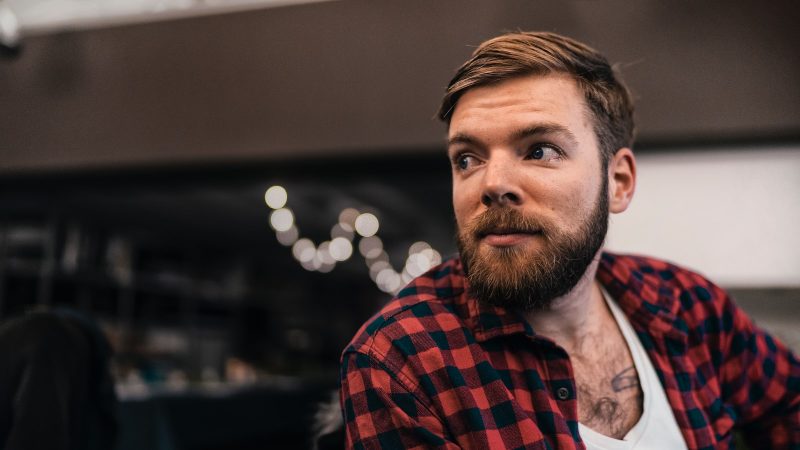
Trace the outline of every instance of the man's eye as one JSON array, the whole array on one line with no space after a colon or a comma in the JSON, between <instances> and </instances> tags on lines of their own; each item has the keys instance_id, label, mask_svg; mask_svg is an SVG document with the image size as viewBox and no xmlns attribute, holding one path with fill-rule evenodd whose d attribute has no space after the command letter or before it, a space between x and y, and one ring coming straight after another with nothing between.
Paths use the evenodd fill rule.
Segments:
<instances>
[{"instance_id":1,"label":"man's eye","mask_svg":"<svg viewBox=\"0 0 800 450\"><path fill-rule=\"evenodd\" d=\"M473 161L473 157L467 154L463 154L465 155L460 155L456 157L455 161L456 165L459 170L464 170L468 169Z\"/></svg>"},{"instance_id":2,"label":"man's eye","mask_svg":"<svg viewBox=\"0 0 800 450\"><path fill-rule=\"evenodd\" d=\"M536 144L531 147L529 152L527 156L528 159L539 160L546 160L558 158L560 155L560 153L556 147L548 144Z\"/></svg>"}]
</instances>

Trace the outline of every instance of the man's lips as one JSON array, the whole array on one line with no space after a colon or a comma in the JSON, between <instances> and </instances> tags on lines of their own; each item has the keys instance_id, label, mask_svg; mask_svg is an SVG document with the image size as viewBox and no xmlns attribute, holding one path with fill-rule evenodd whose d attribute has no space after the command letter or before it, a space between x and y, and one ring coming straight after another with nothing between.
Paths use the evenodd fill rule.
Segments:
<instances>
[{"instance_id":1,"label":"man's lips","mask_svg":"<svg viewBox=\"0 0 800 450\"><path fill-rule=\"evenodd\" d=\"M537 231L507 230L493 230L479 235L481 241L489 245L500 247L517 245L542 234Z\"/></svg>"}]
</instances>

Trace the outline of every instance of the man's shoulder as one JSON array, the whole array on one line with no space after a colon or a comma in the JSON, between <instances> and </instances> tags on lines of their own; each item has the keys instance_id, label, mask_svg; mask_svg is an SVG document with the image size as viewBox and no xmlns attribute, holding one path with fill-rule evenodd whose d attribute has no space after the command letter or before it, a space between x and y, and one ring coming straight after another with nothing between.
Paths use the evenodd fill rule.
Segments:
<instances>
[{"instance_id":1,"label":"man's shoulder","mask_svg":"<svg viewBox=\"0 0 800 450\"><path fill-rule=\"evenodd\" d=\"M703 275L696 271L666 260L648 256L628 254L618 254L606 252L602 256L603 265L616 281L623 283L635 283L640 282L646 285L662 289L675 289L679 291L694 291L698 300L707 301L712 293L706 291L721 289Z\"/></svg>"},{"instance_id":2,"label":"man's shoulder","mask_svg":"<svg viewBox=\"0 0 800 450\"><path fill-rule=\"evenodd\" d=\"M610 253L603 253L601 262L602 282L610 292L623 296L633 293L640 298L663 307L690 322L703 321L711 315L718 316L724 314L724 310L730 307L730 298L725 291L703 275L696 271L665 260L648 256Z\"/></svg>"},{"instance_id":3,"label":"man's shoulder","mask_svg":"<svg viewBox=\"0 0 800 450\"><path fill-rule=\"evenodd\" d=\"M389 351L389 347L408 347L421 340L438 340L440 335L459 330L466 326L466 305L460 304L464 286L458 260L451 259L435 267L428 272L413 280L364 324L346 348L344 352L355 351L367 354L377 352L379 357ZM409 352L415 351L409 348Z\"/></svg>"}]
</instances>

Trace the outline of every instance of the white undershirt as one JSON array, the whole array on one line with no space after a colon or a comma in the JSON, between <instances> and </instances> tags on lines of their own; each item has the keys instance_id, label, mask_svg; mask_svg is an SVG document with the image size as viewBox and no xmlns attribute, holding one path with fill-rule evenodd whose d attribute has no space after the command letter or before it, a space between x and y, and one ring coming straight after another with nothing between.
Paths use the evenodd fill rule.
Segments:
<instances>
[{"instance_id":1,"label":"white undershirt","mask_svg":"<svg viewBox=\"0 0 800 450\"><path fill-rule=\"evenodd\" d=\"M639 379L643 395L643 412L639 420L622 440L612 438L595 431L579 422L579 432L588 450L636 450L675 449L679 450L687 448L663 389L659 381L655 370L648 356L626 316L604 289L603 294L630 350Z\"/></svg>"}]
</instances>

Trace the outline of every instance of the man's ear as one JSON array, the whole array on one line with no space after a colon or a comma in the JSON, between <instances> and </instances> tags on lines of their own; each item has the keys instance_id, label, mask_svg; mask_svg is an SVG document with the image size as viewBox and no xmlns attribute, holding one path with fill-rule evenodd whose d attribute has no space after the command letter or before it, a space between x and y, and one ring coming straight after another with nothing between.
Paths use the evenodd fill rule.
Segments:
<instances>
[{"instance_id":1,"label":"man's ear","mask_svg":"<svg viewBox=\"0 0 800 450\"><path fill-rule=\"evenodd\" d=\"M620 213L626 210L632 199L634 194L636 183L636 165L635 158L631 149L627 148L620 148L612 157L609 162L608 169L608 179L609 211L612 213Z\"/></svg>"}]
</instances>

